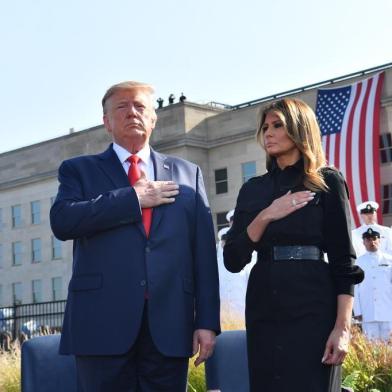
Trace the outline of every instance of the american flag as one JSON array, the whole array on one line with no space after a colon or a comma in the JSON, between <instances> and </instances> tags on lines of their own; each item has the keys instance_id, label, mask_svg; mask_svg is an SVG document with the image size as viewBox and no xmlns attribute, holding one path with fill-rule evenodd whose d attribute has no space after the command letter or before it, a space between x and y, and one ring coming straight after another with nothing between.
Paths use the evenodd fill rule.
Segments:
<instances>
[{"instance_id":1,"label":"american flag","mask_svg":"<svg viewBox=\"0 0 392 392\"><path fill-rule=\"evenodd\" d=\"M346 179L350 193L350 206L353 222L356 228L361 224L356 205L368 200L377 201L381 206L380 180L379 137L380 107L380 99L384 76L384 73L378 73L372 77L347 86L328 89L318 89L316 112L322 135L322 141L328 164L336 167L342 172ZM383 217L379 208L379 223Z\"/></svg>"}]
</instances>

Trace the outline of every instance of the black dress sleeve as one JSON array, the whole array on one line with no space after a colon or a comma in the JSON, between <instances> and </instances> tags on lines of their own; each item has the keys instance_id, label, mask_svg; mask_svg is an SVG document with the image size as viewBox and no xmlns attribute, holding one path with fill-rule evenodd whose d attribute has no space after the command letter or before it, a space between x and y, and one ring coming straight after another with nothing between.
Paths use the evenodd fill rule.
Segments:
<instances>
[{"instance_id":1,"label":"black dress sleeve","mask_svg":"<svg viewBox=\"0 0 392 392\"><path fill-rule=\"evenodd\" d=\"M332 278L334 282L337 295L342 294L354 295L354 285L361 282L364 278L364 274L361 268L354 264L356 256L351 241L351 224L348 200L349 195L347 185L341 173L331 168L324 169L324 179L329 188L324 194L324 214L323 247L327 254L331 270Z\"/></svg>"},{"instance_id":2,"label":"black dress sleeve","mask_svg":"<svg viewBox=\"0 0 392 392\"><path fill-rule=\"evenodd\" d=\"M227 233L227 237L223 251L224 259L224 264L227 270L231 272L240 272L245 266L245 265L251 261L252 253L255 249L256 243L249 238L247 231L247 226L251 223L251 218L248 212L244 210L241 206L247 203L250 195L247 189L249 183L245 183L240 190L235 209L233 219L233 225Z\"/></svg>"}]
</instances>

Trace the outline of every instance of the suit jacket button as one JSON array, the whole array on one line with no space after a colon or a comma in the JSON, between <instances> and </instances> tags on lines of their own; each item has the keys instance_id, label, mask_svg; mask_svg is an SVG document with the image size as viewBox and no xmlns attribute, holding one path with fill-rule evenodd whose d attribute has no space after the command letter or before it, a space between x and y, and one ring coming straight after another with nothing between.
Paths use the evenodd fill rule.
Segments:
<instances>
[{"instance_id":1,"label":"suit jacket button","mask_svg":"<svg viewBox=\"0 0 392 392\"><path fill-rule=\"evenodd\" d=\"M146 253L149 253L150 251L150 247L146 247L145 250Z\"/></svg>"},{"instance_id":2,"label":"suit jacket button","mask_svg":"<svg viewBox=\"0 0 392 392\"><path fill-rule=\"evenodd\" d=\"M146 285L146 281L145 280L141 280L140 283L141 286L145 286Z\"/></svg>"}]
</instances>

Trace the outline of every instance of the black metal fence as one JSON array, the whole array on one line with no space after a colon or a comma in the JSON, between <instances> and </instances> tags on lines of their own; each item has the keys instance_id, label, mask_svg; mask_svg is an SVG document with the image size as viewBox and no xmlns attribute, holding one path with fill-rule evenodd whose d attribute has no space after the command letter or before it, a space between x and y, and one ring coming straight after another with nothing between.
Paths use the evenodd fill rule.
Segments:
<instances>
[{"instance_id":1,"label":"black metal fence","mask_svg":"<svg viewBox=\"0 0 392 392\"><path fill-rule=\"evenodd\" d=\"M66 301L58 301L38 303L16 305L8 307L0 307L0 334L6 333L11 334L12 339L17 339L21 334L25 334L29 338L33 336L49 333L59 332L61 329Z\"/></svg>"}]
</instances>

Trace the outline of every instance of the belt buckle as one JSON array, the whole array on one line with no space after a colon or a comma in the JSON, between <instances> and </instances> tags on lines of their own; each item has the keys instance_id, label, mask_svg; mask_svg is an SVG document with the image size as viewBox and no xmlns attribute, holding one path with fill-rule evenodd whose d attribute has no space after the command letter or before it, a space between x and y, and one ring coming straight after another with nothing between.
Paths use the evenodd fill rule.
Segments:
<instances>
[{"instance_id":1,"label":"belt buckle","mask_svg":"<svg viewBox=\"0 0 392 392\"><path fill-rule=\"evenodd\" d=\"M290 250L290 255L289 260L294 260L301 259L302 257L302 247L300 246L292 246Z\"/></svg>"}]
</instances>

